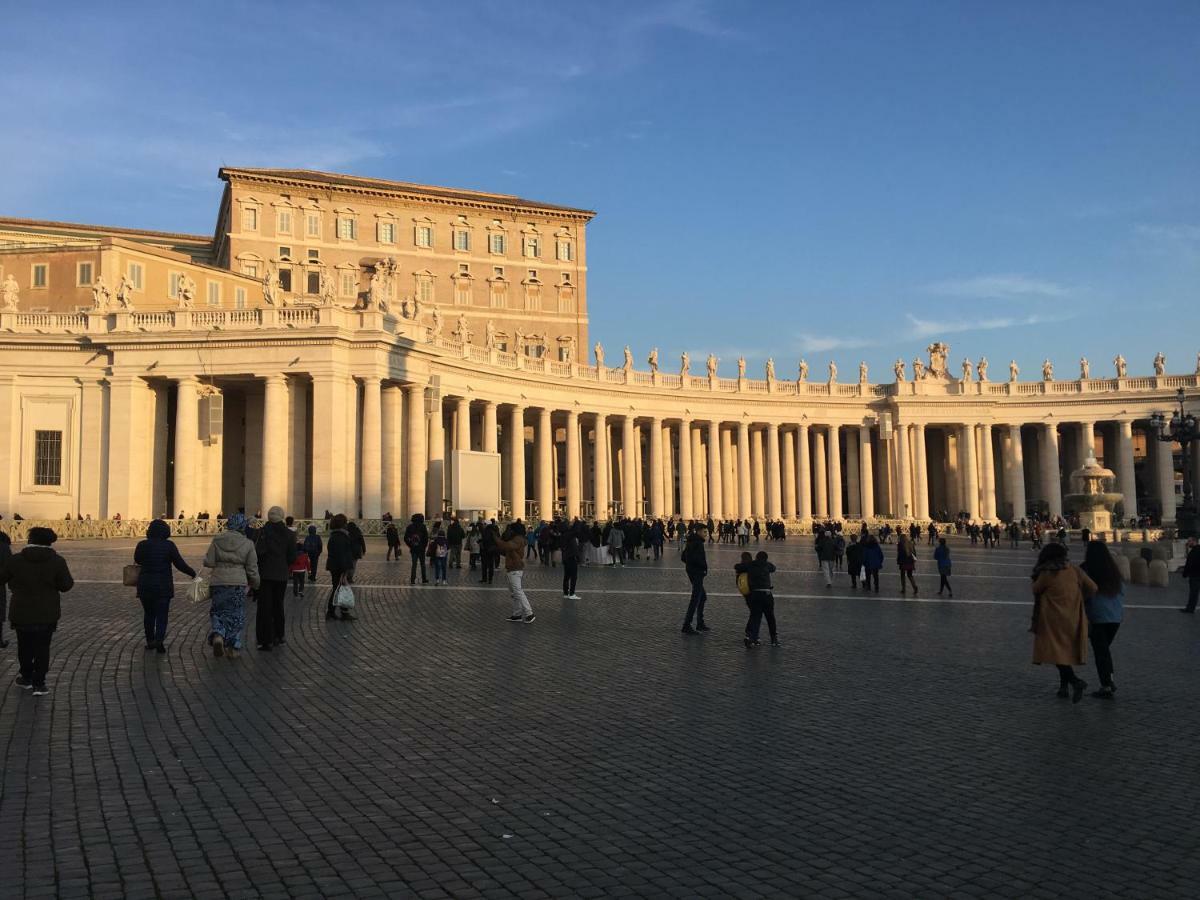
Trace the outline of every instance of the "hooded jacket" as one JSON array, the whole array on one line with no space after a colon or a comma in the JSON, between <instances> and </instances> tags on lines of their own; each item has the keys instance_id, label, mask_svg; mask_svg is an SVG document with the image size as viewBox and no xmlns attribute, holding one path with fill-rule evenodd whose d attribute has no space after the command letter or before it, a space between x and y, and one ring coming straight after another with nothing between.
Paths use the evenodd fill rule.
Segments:
<instances>
[{"instance_id":1,"label":"hooded jacket","mask_svg":"<svg viewBox=\"0 0 1200 900\"><path fill-rule=\"evenodd\" d=\"M260 584L260 576L254 544L238 531L227 530L214 537L204 557L203 565L211 570L210 581L211 586L227 586L248 585L256 589Z\"/></svg>"},{"instance_id":2,"label":"hooded jacket","mask_svg":"<svg viewBox=\"0 0 1200 900\"><path fill-rule=\"evenodd\" d=\"M151 522L147 529L146 538L137 545L134 552L134 562L141 567L137 585L137 597L142 598L153 597L171 599L174 595L172 567L194 579L196 573L182 558L175 544L169 539L171 532L168 523L160 519Z\"/></svg>"},{"instance_id":3,"label":"hooded jacket","mask_svg":"<svg viewBox=\"0 0 1200 900\"><path fill-rule=\"evenodd\" d=\"M60 594L72 588L74 583L66 561L49 546L29 545L9 558L0 569L0 582L8 585L12 594L9 612L10 622L14 628L25 626L56 625L61 616Z\"/></svg>"},{"instance_id":4,"label":"hooded jacket","mask_svg":"<svg viewBox=\"0 0 1200 900\"><path fill-rule=\"evenodd\" d=\"M705 542L698 533L692 532L687 537L681 556L688 574L698 574L703 575L707 574L707 568Z\"/></svg>"},{"instance_id":5,"label":"hooded jacket","mask_svg":"<svg viewBox=\"0 0 1200 900\"><path fill-rule=\"evenodd\" d=\"M295 537L283 522L282 513L276 506L269 511L269 520L258 532L255 542L260 579L267 581L285 582L289 579L291 566L296 557Z\"/></svg>"},{"instance_id":6,"label":"hooded jacket","mask_svg":"<svg viewBox=\"0 0 1200 900\"><path fill-rule=\"evenodd\" d=\"M520 571L524 569L524 559L526 547L526 534L513 534L507 539L500 538L496 542L496 547L504 554L506 571Z\"/></svg>"},{"instance_id":7,"label":"hooded jacket","mask_svg":"<svg viewBox=\"0 0 1200 900\"><path fill-rule=\"evenodd\" d=\"M321 538L317 533L317 529L315 525L309 525L306 536L303 543L304 550L308 555L311 561L317 559L322 553L324 549L323 543Z\"/></svg>"}]
</instances>

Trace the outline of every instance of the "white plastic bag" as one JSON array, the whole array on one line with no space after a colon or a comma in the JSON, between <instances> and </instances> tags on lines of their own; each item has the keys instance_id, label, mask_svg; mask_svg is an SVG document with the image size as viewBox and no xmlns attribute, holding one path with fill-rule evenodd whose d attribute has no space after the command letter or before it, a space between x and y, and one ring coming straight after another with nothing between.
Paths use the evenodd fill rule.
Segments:
<instances>
[{"instance_id":1,"label":"white plastic bag","mask_svg":"<svg viewBox=\"0 0 1200 900\"><path fill-rule=\"evenodd\" d=\"M349 584L344 581L339 586L335 595L335 606L340 609L345 610L352 610L355 606L355 598L352 590Z\"/></svg>"},{"instance_id":2,"label":"white plastic bag","mask_svg":"<svg viewBox=\"0 0 1200 900\"><path fill-rule=\"evenodd\" d=\"M210 596L209 583L198 575L186 588L186 595L188 600L193 603L205 602L208 601Z\"/></svg>"}]
</instances>

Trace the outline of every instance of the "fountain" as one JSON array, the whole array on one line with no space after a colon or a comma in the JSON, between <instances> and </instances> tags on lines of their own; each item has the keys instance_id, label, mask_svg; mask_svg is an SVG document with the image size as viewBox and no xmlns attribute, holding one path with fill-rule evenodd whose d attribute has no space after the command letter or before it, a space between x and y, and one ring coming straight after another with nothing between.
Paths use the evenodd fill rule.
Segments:
<instances>
[{"instance_id":1,"label":"fountain","mask_svg":"<svg viewBox=\"0 0 1200 900\"><path fill-rule=\"evenodd\" d=\"M1113 511L1124 495L1112 490L1115 480L1114 472L1101 466L1093 455L1089 455L1082 467L1071 473L1070 478L1072 492L1063 497L1066 510L1078 515L1081 528L1088 528L1094 533L1111 531Z\"/></svg>"}]
</instances>

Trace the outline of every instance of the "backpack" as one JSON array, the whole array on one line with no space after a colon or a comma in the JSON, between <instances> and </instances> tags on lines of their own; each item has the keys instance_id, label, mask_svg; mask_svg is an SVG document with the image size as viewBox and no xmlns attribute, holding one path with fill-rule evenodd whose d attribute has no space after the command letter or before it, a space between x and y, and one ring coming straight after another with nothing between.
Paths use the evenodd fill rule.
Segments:
<instances>
[{"instance_id":1,"label":"backpack","mask_svg":"<svg viewBox=\"0 0 1200 900\"><path fill-rule=\"evenodd\" d=\"M738 590L742 597L747 597L750 593L750 585L748 572L737 573L737 577L736 581Z\"/></svg>"}]
</instances>

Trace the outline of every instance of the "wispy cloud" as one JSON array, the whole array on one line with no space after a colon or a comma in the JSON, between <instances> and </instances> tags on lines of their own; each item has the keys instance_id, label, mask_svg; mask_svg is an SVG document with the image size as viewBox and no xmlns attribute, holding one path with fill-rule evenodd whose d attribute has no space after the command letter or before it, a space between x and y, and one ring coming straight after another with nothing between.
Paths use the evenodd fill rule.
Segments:
<instances>
[{"instance_id":1,"label":"wispy cloud","mask_svg":"<svg viewBox=\"0 0 1200 900\"><path fill-rule=\"evenodd\" d=\"M922 291L936 295L968 299L1009 299L1063 297L1073 293L1071 288L1053 281L1016 274L993 274L961 279L944 280L924 285Z\"/></svg>"},{"instance_id":2,"label":"wispy cloud","mask_svg":"<svg viewBox=\"0 0 1200 900\"><path fill-rule=\"evenodd\" d=\"M839 335L826 335L803 333L797 336L797 346L801 353L818 353L836 350L851 349L878 345L878 341L869 339Z\"/></svg>"},{"instance_id":3,"label":"wispy cloud","mask_svg":"<svg viewBox=\"0 0 1200 900\"><path fill-rule=\"evenodd\" d=\"M1200 225L1185 223L1142 223L1135 226L1134 232L1142 246L1155 254L1200 261Z\"/></svg>"},{"instance_id":4,"label":"wispy cloud","mask_svg":"<svg viewBox=\"0 0 1200 900\"><path fill-rule=\"evenodd\" d=\"M996 317L979 319L923 319L911 314L906 315L909 324L908 337L919 338L927 338L956 333L994 330L1061 322L1074 317L1071 313L1051 314L1036 313L1023 316Z\"/></svg>"}]
</instances>

